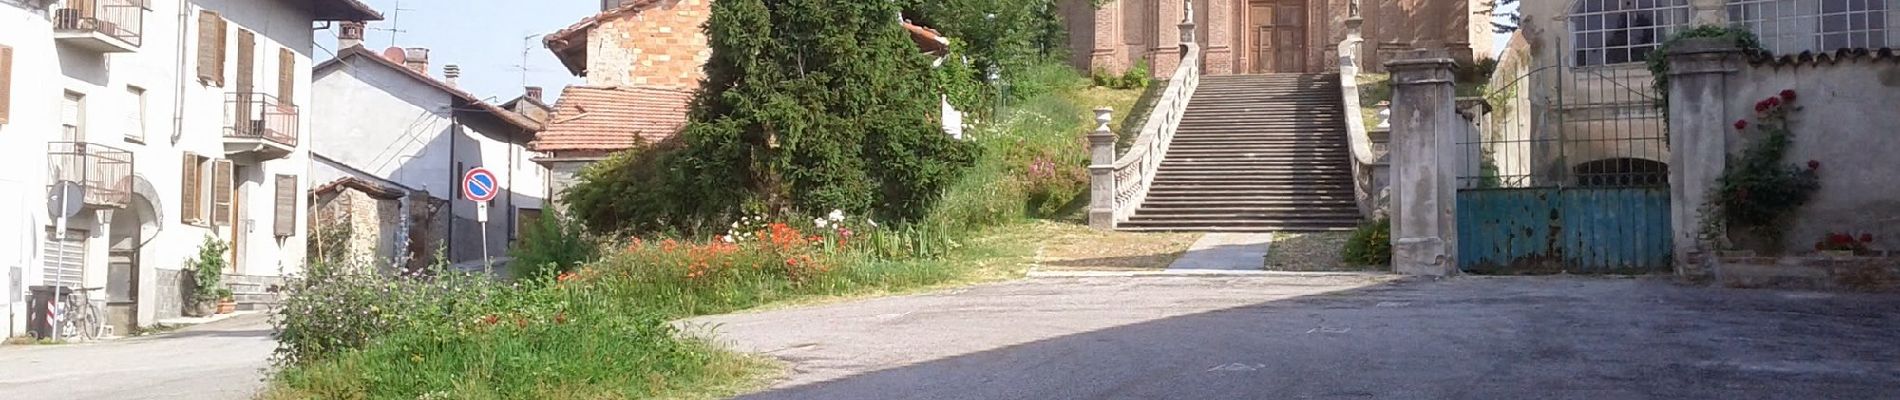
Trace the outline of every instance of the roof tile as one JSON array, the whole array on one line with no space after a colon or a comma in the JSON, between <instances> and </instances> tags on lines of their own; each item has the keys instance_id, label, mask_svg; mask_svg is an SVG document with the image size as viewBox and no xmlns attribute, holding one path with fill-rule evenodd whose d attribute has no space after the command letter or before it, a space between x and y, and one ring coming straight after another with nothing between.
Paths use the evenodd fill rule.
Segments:
<instances>
[{"instance_id":1,"label":"roof tile","mask_svg":"<svg viewBox=\"0 0 1900 400\"><path fill-rule=\"evenodd\" d=\"M545 130L539 133L529 147L536 151L623 150L641 143L653 143L672 136L686 123L688 105L692 102L693 92L660 88L628 87L609 88L581 86L570 86L564 89Z\"/></svg>"}]
</instances>

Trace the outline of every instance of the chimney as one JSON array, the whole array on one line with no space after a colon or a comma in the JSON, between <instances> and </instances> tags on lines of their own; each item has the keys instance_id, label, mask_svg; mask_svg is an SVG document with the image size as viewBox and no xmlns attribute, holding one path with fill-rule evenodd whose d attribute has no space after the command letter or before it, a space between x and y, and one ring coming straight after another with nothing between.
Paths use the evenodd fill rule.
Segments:
<instances>
[{"instance_id":1,"label":"chimney","mask_svg":"<svg viewBox=\"0 0 1900 400\"><path fill-rule=\"evenodd\" d=\"M538 102L544 102L543 96L544 92L544 88L537 86L527 86L525 89L525 97L527 97Z\"/></svg>"},{"instance_id":2,"label":"chimney","mask_svg":"<svg viewBox=\"0 0 1900 400\"><path fill-rule=\"evenodd\" d=\"M404 52L405 65L415 71L425 75L429 75L429 49L425 48L407 48Z\"/></svg>"},{"instance_id":3,"label":"chimney","mask_svg":"<svg viewBox=\"0 0 1900 400\"><path fill-rule=\"evenodd\" d=\"M444 81L450 87L459 89L458 82L462 72L458 64L448 64L443 67Z\"/></svg>"},{"instance_id":4,"label":"chimney","mask_svg":"<svg viewBox=\"0 0 1900 400\"><path fill-rule=\"evenodd\" d=\"M398 47L394 47L392 46L383 51L382 55L385 59L400 65L406 65L404 48Z\"/></svg>"},{"instance_id":5,"label":"chimney","mask_svg":"<svg viewBox=\"0 0 1900 400\"><path fill-rule=\"evenodd\" d=\"M364 38L364 34L366 26L365 22L359 21L346 21L341 23L338 34L338 48L343 49L361 46Z\"/></svg>"}]
</instances>

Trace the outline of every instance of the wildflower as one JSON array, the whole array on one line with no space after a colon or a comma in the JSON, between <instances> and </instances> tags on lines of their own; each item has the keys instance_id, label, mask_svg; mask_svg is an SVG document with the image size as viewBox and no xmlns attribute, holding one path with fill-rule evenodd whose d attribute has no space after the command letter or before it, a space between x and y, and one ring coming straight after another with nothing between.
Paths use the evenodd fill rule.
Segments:
<instances>
[{"instance_id":1,"label":"wildflower","mask_svg":"<svg viewBox=\"0 0 1900 400\"><path fill-rule=\"evenodd\" d=\"M842 238L847 238L851 237L853 233L850 229L841 227L838 232Z\"/></svg>"},{"instance_id":2,"label":"wildflower","mask_svg":"<svg viewBox=\"0 0 1900 400\"><path fill-rule=\"evenodd\" d=\"M558 312L554 317L554 322L558 324L564 324L566 321L565 313L564 312Z\"/></svg>"},{"instance_id":3,"label":"wildflower","mask_svg":"<svg viewBox=\"0 0 1900 400\"><path fill-rule=\"evenodd\" d=\"M722 235L720 238L721 241L725 243L734 243L735 241L732 236L728 235Z\"/></svg>"},{"instance_id":4,"label":"wildflower","mask_svg":"<svg viewBox=\"0 0 1900 400\"><path fill-rule=\"evenodd\" d=\"M1748 124L1746 120L1737 120L1734 124L1735 129L1740 130L1744 130L1747 128Z\"/></svg>"},{"instance_id":5,"label":"wildflower","mask_svg":"<svg viewBox=\"0 0 1900 400\"><path fill-rule=\"evenodd\" d=\"M1783 90L1779 95L1782 100L1786 102L1792 102L1796 100L1796 92L1790 89L1788 90Z\"/></svg>"},{"instance_id":6,"label":"wildflower","mask_svg":"<svg viewBox=\"0 0 1900 400\"><path fill-rule=\"evenodd\" d=\"M843 211L838 209L834 209L828 216L828 219L835 222L840 222L844 220L846 216Z\"/></svg>"},{"instance_id":7,"label":"wildflower","mask_svg":"<svg viewBox=\"0 0 1900 400\"><path fill-rule=\"evenodd\" d=\"M815 219L814 222L815 226L822 229L828 227L828 221L825 219L819 218L821 219Z\"/></svg>"},{"instance_id":8,"label":"wildflower","mask_svg":"<svg viewBox=\"0 0 1900 400\"><path fill-rule=\"evenodd\" d=\"M878 226L878 224L873 220L867 218L866 220L868 225L873 228L879 227Z\"/></svg>"},{"instance_id":9,"label":"wildflower","mask_svg":"<svg viewBox=\"0 0 1900 400\"><path fill-rule=\"evenodd\" d=\"M482 318L482 322L487 325L493 325L497 323L499 319L499 316L493 314L489 314Z\"/></svg>"}]
</instances>

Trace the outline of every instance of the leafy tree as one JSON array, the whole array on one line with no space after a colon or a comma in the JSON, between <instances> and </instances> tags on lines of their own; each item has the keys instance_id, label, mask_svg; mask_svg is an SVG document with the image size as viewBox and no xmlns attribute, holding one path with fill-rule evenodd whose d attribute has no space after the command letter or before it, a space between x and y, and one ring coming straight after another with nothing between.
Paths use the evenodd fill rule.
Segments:
<instances>
[{"instance_id":1,"label":"leafy tree","mask_svg":"<svg viewBox=\"0 0 1900 400\"><path fill-rule=\"evenodd\" d=\"M1509 11L1504 11L1505 7L1516 5L1520 0L1485 0L1473 14L1491 17L1492 30L1496 33L1512 33L1520 29L1522 20L1522 13L1515 7L1510 7Z\"/></svg>"}]
</instances>

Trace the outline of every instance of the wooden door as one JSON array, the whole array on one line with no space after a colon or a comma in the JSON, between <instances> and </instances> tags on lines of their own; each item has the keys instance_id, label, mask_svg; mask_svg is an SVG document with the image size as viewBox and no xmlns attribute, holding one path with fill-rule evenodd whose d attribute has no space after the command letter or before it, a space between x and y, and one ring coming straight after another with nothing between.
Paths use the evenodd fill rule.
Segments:
<instances>
[{"instance_id":1,"label":"wooden door","mask_svg":"<svg viewBox=\"0 0 1900 400\"><path fill-rule=\"evenodd\" d=\"M1248 19L1250 23L1249 36L1252 73L1290 73L1305 72L1307 63L1306 56L1306 17L1305 2L1298 0L1283 0L1274 2L1259 2L1251 4Z\"/></svg>"}]
</instances>

